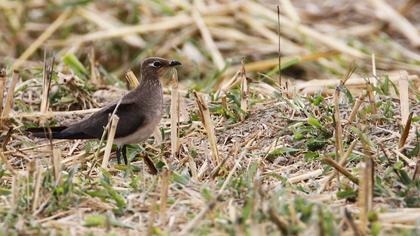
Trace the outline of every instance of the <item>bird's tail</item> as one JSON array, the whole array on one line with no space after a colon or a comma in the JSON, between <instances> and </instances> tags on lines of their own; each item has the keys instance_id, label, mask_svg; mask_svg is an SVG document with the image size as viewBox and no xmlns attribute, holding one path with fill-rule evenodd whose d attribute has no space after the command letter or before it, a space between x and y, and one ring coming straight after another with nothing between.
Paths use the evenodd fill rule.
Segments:
<instances>
[{"instance_id":1,"label":"bird's tail","mask_svg":"<svg viewBox=\"0 0 420 236\"><path fill-rule=\"evenodd\" d=\"M60 137L60 132L66 129L68 127L62 126L58 127L45 127L29 128L25 130L29 132L33 135L32 136L40 138L52 138L56 139Z\"/></svg>"},{"instance_id":2,"label":"bird's tail","mask_svg":"<svg viewBox=\"0 0 420 236\"><path fill-rule=\"evenodd\" d=\"M66 131L67 127L65 126L61 126L57 127L46 127L30 128L26 129L26 131L31 133L34 137L42 138L57 139L90 139L95 138L80 132L78 132Z\"/></svg>"}]
</instances>

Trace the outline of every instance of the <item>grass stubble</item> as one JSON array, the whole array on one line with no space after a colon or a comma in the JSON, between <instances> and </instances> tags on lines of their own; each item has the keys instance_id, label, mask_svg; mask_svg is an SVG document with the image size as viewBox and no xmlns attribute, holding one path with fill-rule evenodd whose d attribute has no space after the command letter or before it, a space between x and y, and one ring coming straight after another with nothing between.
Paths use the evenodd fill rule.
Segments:
<instances>
[{"instance_id":1,"label":"grass stubble","mask_svg":"<svg viewBox=\"0 0 420 236\"><path fill-rule=\"evenodd\" d=\"M144 8L148 22L131 25L96 9L95 3L62 9L40 35L29 42L21 54L0 72L1 112L2 146L0 172L0 223L3 234L32 234L49 232L87 234L200 234L306 234L316 230L320 235L345 234L418 234L420 184L419 175L419 115L418 64L411 62L419 55L406 49L416 43L416 34L405 29L413 27L407 19L412 8L408 4L399 12L389 9L387 2L375 0L360 4L373 4L375 10L385 10L396 17L373 20L369 28L356 25L349 30L359 41L351 45L341 35L325 34L316 25L307 23L312 16L292 1L282 1L278 13L259 2L248 1L206 5L175 2L176 13L163 2L152 7L146 4ZM111 39L119 39L132 47L158 51L163 56L172 57L169 50L189 45L196 49L183 55L187 58L212 64L199 74L206 79L193 85L197 91L186 91L184 81L178 81L178 74L173 72L171 89L165 89L165 105L168 111L154 137L143 145L130 145L128 151L130 166L118 165L112 160L111 143L118 118L111 116L106 146L101 146L103 141L73 141L33 140L22 131L25 125L53 124L97 111L84 102L105 84L122 84L113 78L138 60L136 56L107 72L99 61L104 50L110 53L115 49L94 45ZM396 47L396 41L392 35L382 44L403 56L397 59L387 57L380 50L372 54L372 76L368 70L369 55L363 47L374 47L374 41L361 43L360 36L369 35L392 26L408 40L406 47ZM79 35L53 36L61 28L71 27L72 21L79 15L99 29ZM273 79L277 72L300 67L314 78L333 77L327 80L292 81L288 73L283 73L281 81ZM50 65L44 57L44 76L40 76L38 68L31 66L45 44L58 51ZM160 48L147 44L148 33L154 37L164 33L170 35ZM17 5L1 3L7 22L17 22L10 12ZM169 14L163 18L148 15L147 10L156 8ZM126 76L131 89L139 85L136 76L130 71ZM186 77L196 77L188 64L179 73ZM80 58L87 42L91 43L86 61ZM22 106L27 96L40 102ZM187 25L193 27L178 35L171 34ZM119 42L113 42L123 50L120 54L131 55ZM241 57L250 53L255 56L249 63ZM70 82L59 82L63 75L70 75ZM340 23L326 21L332 27L341 27ZM74 82L72 94L64 88ZM106 93L113 93L111 86L105 86ZM279 65L278 45L282 54ZM22 83L42 88L36 90ZM354 60L358 68L349 64Z\"/></svg>"}]
</instances>

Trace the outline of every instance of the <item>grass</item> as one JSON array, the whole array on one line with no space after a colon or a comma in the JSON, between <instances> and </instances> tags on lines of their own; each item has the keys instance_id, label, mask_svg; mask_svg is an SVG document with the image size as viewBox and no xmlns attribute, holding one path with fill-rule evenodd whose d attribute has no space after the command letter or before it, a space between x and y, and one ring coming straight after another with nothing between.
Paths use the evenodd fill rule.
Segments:
<instances>
[{"instance_id":1,"label":"grass","mask_svg":"<svg viewBox=\"0 0 420 236\"><path fill-rule=\"evenodd\" d=\"M176 235L300 235L309 234L330 235L419 235L420 205L420 131L419 55L414 34L401 29L400 23L416 26L416 5L411 1L389 14L397 17L396 23L377 18L371 11L388 9L386 1L357 1L345 7L317 5L319 12L305 9L305 1L280 1L280 22L277 22L276 6L257 1L197 4L182 1L106 2L77 1L69 3L0 1L0 26L5 33L0 35L0 57L5 65L0 76L1 106L0 197L0 235L38 234L117 235L121 234ZM72 123L95 111L99 107L120 97L135 86L139 61L152 55L181 60L183 68L164 79L165 113L159 128L146 143L130 145L128 149L129 165L118 165L110 142L106 147L99 141L37 140L23 131L27 127ZM280 64L277 40L280 36ZM126 75L128 68L135 72Z\"/></svg>"}]
</instances>

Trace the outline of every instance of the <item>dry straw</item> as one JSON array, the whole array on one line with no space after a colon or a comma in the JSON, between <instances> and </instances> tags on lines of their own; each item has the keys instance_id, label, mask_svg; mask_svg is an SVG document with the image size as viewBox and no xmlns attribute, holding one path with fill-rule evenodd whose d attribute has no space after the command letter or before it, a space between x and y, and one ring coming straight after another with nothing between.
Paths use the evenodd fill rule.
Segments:
<instances>
[{"instance_id":1,"label":"dry straw","mask_svg":"<svg viewBox=\"0 0 420 236\"><path fill-rule=\"evenodd\" d=\"M16 58L1 58L19 68L25 80L28 74L35 78L31 65L42 67L41 49L53 47L58 59L65 52L73 52L85 66L89 60L90 82L81 85L82 90L91 82L101 89L108 89L104 78L119 77L148 54L171 58L176 54L186 62L182 72L184 78L194 77L196 71L206 78L222 69L226 69L217 79L212 105L228 109L232 101L226 94L235 86L240 87L240 108L249 114L236 123L228 123L225 116L211 112L203 94L195 93L191 100L183 86L191 81L183 80L164 90L165 102L171 97L170 116L165 115L161 124L164 132L172 137L157 144L146 143L143 158L151 173L158 173L152 161L162 160L171 171L164 169L158 177L141 172L133 173L132 184L140 177L139 189L130 183L131 170L138 170L137 162L128 167L111 168L112 188L127 203L127 207L114 216L110 213L116 208L114 199L94 197L69 189L68 196L76 198L81 211L70 205L69 210L54 206L54 201L62 196L44 188L46 165L50 166L54 179L59 180L61 171L81 166L74 176L86 187L101 188L96 179L101 168L96 164L104 154L101 167L108 168L112 130L115 123L110 119L96 153L91 155L84 148L85 140L68 144L68 140L45 144L36 139L33 146L26 147L29 138L18 130L4 139L1 160L6 170L2 187L11 192L4 200L9 204L3 213L13 217L16 210L22 210L22 199L28 199L25 213L19 215L17 222L26 222L28 216L44 230L55 228L60 232L70 227L78 234L98 233L140 234L161 232L195 234L211 228L213 234L223 234L228 231L237 234L264 234L279 229L284 235L297 228L297 234L309 234L316 227L320 235L328 233L326 225L331 225L344 234L363 235L369 231L369 211L373 209L373 173L380 177L386 174L380 165L376 171L373 162L384 163L370 152L379 143L383 143L384 151L403 163L402 169L418 180L420 162L408 155L416 142L412 134L417 108L414 104L417 91L409 89L411 84L418 88L420 67L412 61L419 61L420 55L398 39L397 30L414 46L418 32L403 26L406 19L412 19L414 1L407 1L398 13L375 4L387 3L383 0L358 1L351 10L334 5L315 14L291 0L280 0L278 11L261 1L244 1L227 2L212 1L206 3L181 1L147 4L132 9L124 2L114 5L92 3L79 5L73 10L45 11L40 18L43 23L26 22L22 14L38 11L49 4L42 0L24 7L18 2L0 1L0 8L6 25L5 40L0 43L1 55L12 55L17 49L7 45L10 41L25 52ZM66 110L66 105L58 102L48 105L48 80L29 79L10 90L17 75L6 77L4 69L0 81L0 95L8 88L6 107L0 107L1 120L21 127L28 120L36 122L52 118L62 121L67 116L85 116L99 109ZM338 160L328 159L307 161L303 154L307 152L304 141L295 141L292 136L299 125L306 121L304 113L313 113L329 131L335 130L335 135L318 154L337 148ZM385 208L375 213L384 232L401 228L413 230L419 210L398 208L385 212L396 204L391 199L375 196ZM391 102L392 108L399 106L397 100L373 91L371 85L381 85L386 74L391 82L399 85L401 114L382 119L383 102ZM356 60L362 71L368 70L372 58L372 77L368 78L356 74L346 81L345 86L357 99L354 105L340 98L343 92L335 89L345 85L336 75L345 73L349 61ZM300 217L302 208L296 206L294 189L296 184L308 190L319 184L318 194L311 192L309 202L316 202L320 207L311 209L312 217L304 223ZM335 196L337 189L347 183L359 191L359 208ZM278 85L274 77L279 66L289 91L296 91L291 100L285 97L278 98ZM88 214L99 214L108 211L105 224L91 227L81 225ZM365 132L373 145L358 139L347 145L353 138L351 127L366 124ZM325 98L320 106L309 103L300 94L318 94L320 90ZM12 102L13 98L25 100L28 96L38 103L29 105L28 113ZM299 151L267 158L277 146L278 141L283 147ZM182 101L186 102L187 114L199 114L202 123L183 118ZM273 203L271 186L282 185L288 194L277 196ZM332 220L327 217L327 206L339 206L345 214L335 214ZM393 193L395 183L400 186L398 177L390 175L393 185L383 181L384 188ZM343 28L342 21L354 15L362 21ZM138 85L138 79L130 72L126 74L131 90ZM369 100L374 116L361 111L367 96ZM378 47L378 32L386 31L389 38ZM68 68L60 59L55 69L66 74ZM371 14L382 9L391 14L380 19ZM242 64L235 62L244 55L252 55L252 61ZM368 147L363 148L366 159L350 158L350 154L363 155L359 142ZM250 181L247 189L237 188L236 180ZM219 218L237 222L238 218L244 219L245 224L224 224ZM300 79L292 78L296 69L305 72ZM367 122L372 118L382 121L376 128ZM322 164L332 166L334 170L326 174ZM16 31L25 36L22 40L14 41ZM290 209L289 214L281 215L278 207ZM324 106L336 108L334 113L324 112ZM365 52L362 48L375 48L375 55ZM17 224L20 232L26 232L27 225ZM170 154L178 157L171 162L165 161ZM325 80L303 81L308 78L329 78ZM336 182L332 181L338 174L346 176ZM233 58L232 64L226 68L227 58ZM86 163L92 166L87 176ZM138 18L139 23L126 23ZM366 11L370 5L375 6L372 11ZM108 135L107 145L101 145ZM357 174L353 169L362 166ZM33 85L44 87L33 90ZM339 12L341 18L332 17ZM75 188L81 183L74 181ZM294 106L301 101L303 106ZM207 158L208 149L212 158Z\"/></svg>"},{"instance_id":2,"label":"dry straw","mask_svg":"<svg viewBox=\"0 0 420 236\"><path fill-rule=\"evenodd\" d=\"M340 164L336 162L330 158L322 158L322 162L323 161L329 165L335 168L337 171L345 176L354 183L357 184L359 184L359 182L356 177L351 174L348 170L342 167L341 162Z\"/></svg>"},{"instance_id":3,"label":"dry straw","mask_svg":"<svg viewBox=\"0 0 420 236\"><path fill-rule=\"evenodd\" d=\"M339 169L338 167L337 169L334 165L330 165L332 166L338 171L342 172L344 174L343 172L348 172L347 170L343 171L339 171L344 169L348 159L352 152L356 144L357 144L358 140L356 138L350 145L344 155L340 160L338 164ZM336 176L337 172L334 171L333 173L326 177L325 181L320 188L318 192L321 193L325 190L331 180ZM356 180L354 177L352 181L355 182L354 180Z\"/></svg>"},{"instance_id":4,"label":"dry straw","mask_svg":"<svg viewBox=\"0 0 420 236\"><path fill-rule=\"evenodd\" d=\"M7 68L4 67L0 68L0 116L1 116L3 109L3 101L4 91L6 84L6 69Z\"/></svg>"},{"instance_id":5,"label":"dry straw","mask_svg":"<svg viewBox=\"0 0 420 236\"><path fill-rule=\"evenodd\" d=\"M115 30L123 26L123 24L112 16L112 15L102 13L95 9L89 8L78 8L77 13L86 19L100 27L101 29L108 30ZM135 47L143 48L146 44L145 42L140 36L136 35L126 35L128 36L123 36L122 39L128 44Z\"/></svg>"},{"instance_id":6,"label":"dry straw","mask_svg":"<svg viewBox=\"0 0 420 236\"><path fill-rule=\"evenodd\" d=\"M240 89L241 94L240 99L240 106L242 111L246 114L248 111L248 102L249 90L247 78L244 65L244 63L242 60L242 66L240 74L241 74L240 77L241 84ZM245 119L244 114L241 113L241 120L243 120Z\"/></svg>"},{"instance_id":7,"label":"dry straw","mask_svg":"<svg viewBox=\"0 0 420 236\"><path fill-rule=\"evenodd\" d=\"M58 185L61 180L62 166L62 161L61 163L62 155L61 150L56 148L53 148L51 158L51 162L53 169L54 176L56 185Z\"/></svg>"},{"instance_id":8,"label":"dry straw","mask_svg":"<svg viewBox=\"0 0 420 236\"><path fill-rule=\"evenodd\" d=\"M54 67L54 63L55 61L53 57L50 63L47 62L46 54L47 55L46 50L44 53L44 59L43 78L42 91L40 108L40 112L41 114L45 114L48 110L49 104L49 98L48 100L52 78ZM45 123L47 119L40 119L40 124L42 127Z\"/></svg>"},{"instance_id":9,"label":"dry straw","mask_svg":"<svg viewBox=\"0 0 420 236\"><path fill-rule=\"evenodd\" d=\"M197 25L198 29L199 29L206 46L211 55L212 59L214 63L218 68L220 70L222 70L225 66L225 62L222 55L218 49L212 37L210 32L203 19L198 9L193 7L192 14L194 21Z\"/></svg>"},{"instance_id":10,"label":"dry straw","mask_svg":"<svg viewBox=\"0 0 420 236\"><path fill-rule=\"evenodd\" d=\"M408 81L409 81L408 77L408 73L405 71L401 71L401 73L399 83L400 104L401 112L401 124L404 125L408 122L409 112L409 98Z\"/></svg>"},{"instance_id":11,"label":"dry straw","mask_svg":"<svg viewBox=\"0 0 420 236\"><path fill-rule=\"evenodd\" d=\"M217 141L215 133L214 125L210 115L210 112L206 103L202 95L194 91L194 97L195 95L197 105L198 105L200 117L203 125L206 131L209 143L211 149L211 153L213 162L213 165L216 166L220 163L219 157L219 153L217 145Z\"/></svg>"},{"instance_id":12,"label":"dry straw","mask_svg":"<svg viewBox=\"0 0 420 236\"><path fill-rule=\"evenodd\" d=\"M165 169L162 173L161 178L161 183L160 202L160 221L162 225L165 225L167 222L167 203L168 199L169 183L170 174L171 174L169 170Z\"/></svg>"},{"instance_id":13,"label":"dry straw","mask_svg":"<svg viewBox=\"0 0 420 236\"><path fill-rule=\"evenodd\" d=\"M43 43L61 26L70 15L71 11L70 7L69 9L64 10L56 20L51 24L48 27L29 47L25 50L15 62L13 66L15 70L20 68L23 64Z\"/></svg>"},{"instance_id":14,"label":"dry straw","mask_svg":"<svg viewBox=\"0 0 420 236\"><path fill-rule=\"evenodd\" d=\"M367 95L367 93L363 93L365 94L360 95L356 102L355 103L353 107L349 117L348 119L348 123L351 124L355 119L359 111L360 107L364 101L364 100Z\"/></svg>"},{"instance_id":15,"label":"dry straw","mask_svg":"<svg viewBox=\"0 0 420 236\"><path fill-rule=\"evenodd\" d=\"M7 170L14 176L18 173L15 170L9 162L5 155L4 154L2 150L0 153L0 157L2 161L6 166Z\"/></svg>"},{"instance_id":16,"label":"dry straw","mask_svg":"<svg viewBox=\"0 0 420 236\"><path fill-rule=\"evenodd\" d=\"M2 112L1 117L8 117L12 109L13 105L14 96L15 88L17 84L20 79L20 76L19 71L14 71L13 73L13 77L8 89L5 102L3 111Z\"/></svg>"},{"instance_id":17,"label":"dry straw","mask_svg":"<svg viewBox=\"0 0 420 236\"><path fill-rule=\"evenodd\" d=\"M43 167L40 165L39 160L35 160L34 166L35 164L35 169L34 174L35 172L34 186L34 190L32 200L32 213L34 213L39 206L40 199L41 185L42 181Z\"/></svg>"},{"instance_id":18,"label":"dry straw","mask_svg":"<svg viewBox=\"0 0 420 236\"><path fill-rule=\"evenodd\" d=\"M133 72L134 71L129 70L125 75L125 77L129 84L130 89L134 89L135 88L139 85L139 81Z\"/></svg>"},{"instance_id":19,"label":"dry straw","mask_svg":"<svg viewBox=\"0 0 420 236\"><path fill-rule=\"evenodd\" d=\"M107 169L108 163L110 158L110 154L111 152L114 139L117 126L119 121L119 117L117 115L113 114L111 117L111 122L110 129L108 133L107 142L105 147L105 151L101 166L103 169Z\"/></svg>"},{"instance_id":20,"label":"dry straw","mask_svg":"<svg viewBox=\"0 0 420 236\"><path fill-rule=\"evenodd\" d=\"M302 93L308 94L312 94L317 92L322 91L330 93L327 89L331 87L335 87L340 84L341 80L337 79L319 80L316 79L305 82L297 84L295 87L296 90ZM359 93L364 89L367 88L370 83L374 83L374 81L381 78L376 78L372 76L367 78L355 77L350 78L346 83L346 87ZM388 75L389 80L394 83L398 83L401 77L400 72L389 72ZM416 75L409 75L408 78L409 81L418 81L419 77ZM368 83L365 82L368 81Z\"/></svg>"},{"instance_id":21,"label":"dry straw","mask_svg":"<svg viewBox=\"0 0 420 236\"><path fill-rule=\"evenodd\" d=\"M180 101L178 87L178 82L177 71L173 70L172 80L171 99L170 109L171 125L171 150L172 158L176 158L178 155L180 142L179 144L179 141L178 126L180 114Z\"/></svg>"},{"instance_id":22,"label":"dry straw","mask_svg":"<svg viewBox=\"0 0 420 236\"><path fill-rule=\"evenodd\" d=\"M399 144L398 148L400 149L403 148L405 144L408 137L411 125L411 123L414 112L411 112L406 120L403 131L400 137Z\"/></svg>"},{"instance_id":23,"label":"dry straw","mask_svg":"<svg viewBox=\"0 0 420 236\"><path fill-rule=\"evenodd\" d=\"M420 36L419 32L416 27L411 24L406 18L396 11L394 7L391 6L383 0L368 0L374 7L375 12L376 10L376 15L380 18L389 23L397 30L401 32L410 42L414 47L420 47Z\"/></svg>"},{"instance_id":24,"label":"dry straw","mask_svg":"<svg viewBox=\"0 0 420 236\"><path fill-rule=\"evenodd\" d=\"M374 162L371 149L369 142L363 134L360 134L361 141L364 151L364 161L359 178L358 204L360 209L359 217L360 221L359 226L360 230L366 235L368 228L368 216L369 212L373 210L373 198L374 178L375 170L374 166Z\"/></svg>"}]
</instances>

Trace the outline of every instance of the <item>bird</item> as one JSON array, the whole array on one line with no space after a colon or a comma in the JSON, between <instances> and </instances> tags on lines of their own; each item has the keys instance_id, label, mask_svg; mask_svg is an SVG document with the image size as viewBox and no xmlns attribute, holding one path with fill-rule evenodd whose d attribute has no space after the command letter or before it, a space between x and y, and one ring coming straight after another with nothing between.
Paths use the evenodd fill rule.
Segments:
<instances>
[{"instance_id":1,"label":"bird","mask_svg":"<svg viewBox=\"0 0 420 236\"><path fill-rule=\"evenodd\" d=\"M118 164L122 163L120 159L122 153L125 165L129 164L128 163L126 152L127 144L135 144L146 140L153 132L160 122L163 111L163 93L160 79L171 68L182 65L179 61L166 59L157 57L150 57L143 60L141 64L141 77L140 84L133 90L124 96L118 101L104 107L87 118L75 123L66 126L29 128L27 129L34 137L54 139L101 139L104 129L108 123L110 117L116 108L115 114L120 118L115 133L114 142L117 146L116 153Z\"/></svg>"}]
</instances>

